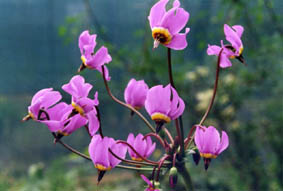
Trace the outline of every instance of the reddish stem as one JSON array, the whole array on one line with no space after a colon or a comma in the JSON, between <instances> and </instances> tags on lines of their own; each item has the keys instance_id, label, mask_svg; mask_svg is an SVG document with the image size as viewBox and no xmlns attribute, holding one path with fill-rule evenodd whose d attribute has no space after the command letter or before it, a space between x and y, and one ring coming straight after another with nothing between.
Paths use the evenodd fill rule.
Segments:
<instances>
[{"instance_id":1,"label":"reddish stem","mask_svg":"<svg viewBox=\"0 0 283 191\"><path fill-rule=\"evenodd\" d=\"M143 140L147 138L145 137L151 136L155 137L157 140L158 138L158 140L165 149L166 147L165 142L162 140L160 136L155 133L149 133L145 135L143 139Z\"/></svg>"}]
</instances>

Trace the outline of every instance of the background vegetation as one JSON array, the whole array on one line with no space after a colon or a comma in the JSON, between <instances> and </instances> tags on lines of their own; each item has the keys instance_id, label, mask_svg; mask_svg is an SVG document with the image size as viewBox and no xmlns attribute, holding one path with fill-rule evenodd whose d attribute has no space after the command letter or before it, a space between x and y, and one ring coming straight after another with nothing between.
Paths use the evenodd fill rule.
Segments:
<instances>
[{"instance_id":1,"label":"background vegetation","mask_svg":"<svg viewBox=\"0 0 283 191\"><path fill-rule=\"evenodd\" d=\"M2 67L0 74L0 190L26 191L45 190L143 190L143 184L135 173L115 170L107 175L98 189L96 185L96 171L90 162L75 157L59 145L55 145L47 128L33 122L21 123L21 118L26 114L32 95L40 89L52 86L57 90L73 76L80 64L80 57L77 42L78 35L85 29L98 34L98 46L104 45L108 47L113 59L109 66L112 79L110 85L115 95L123 99L123 91L130 78L143 79L151 86L168 83L166 63L166 50L162 46L152 52L152 40L147 18L150 8L156 1L142 0L105 1L101 0L62 1L48 0L0 0L0 62ZM191 29L187 39L189 45L185 51L173 52L173 64L174 76L179 93L186 103L186 111L184 115L185 131L188 132L191 126L199 121L208 103L214 79L216 58L206 55L207 44L218 44L223 37L223 24L241 24L246 28L243 37L245 59L247 67L235 61L232 68L221 71L220 84L215 106L205 124L213 124L220 129L227 131L230 138L230 148L213 162L206 173L202 165L195 166L190 158L188 164L196 190L207 191L214 190L249 191L282 190L283 170L282 133L283 113L282 86L283 46L283 33L282 18L283 2L279 0L256 0L252 1L238 0L181 0L182 6L191 13L188 25ZM130 132L147 132L146 128L137 117L130 118L129 111L112 102L107 96L100 75L93 71L85 71L81 74L99 91L100 106L102 114L102 122L105 134L124 140ZM86 150L89 140L85 131L82 129L63 139L80 150ZM65 101L69 101L70 97L63 93ZM154 158L160 157L160 151L156 151Z\"/></svg>"}]
</instances>

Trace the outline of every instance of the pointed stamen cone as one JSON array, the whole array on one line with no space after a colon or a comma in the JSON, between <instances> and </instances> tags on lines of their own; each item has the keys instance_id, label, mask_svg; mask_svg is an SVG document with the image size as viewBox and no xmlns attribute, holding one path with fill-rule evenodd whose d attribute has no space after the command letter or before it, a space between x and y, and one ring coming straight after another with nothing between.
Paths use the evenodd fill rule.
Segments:
<instances>
[{"instance_id":1,"label":"pointed stamen cone","mask_svg":"<svg viewBox=\"0 0 283 191\"><path fill-rule=\"evenodd\" d=\"M161 130L164 123L165 122L156 122L156 133L159 133L160 129Z\"/></svg>"},{"instance_id":2,"label":"pointed stamen cone","mask_svg":"<svg viewBox=\"0 0 283 191\"><path fill-rule=\"evenodd\" d=\"M204 162L205 170L207 170L211 161L211 159L209 158L204 158Z\"/></svg>"},{"instance_id":3,"label":"pointed stamen cone","mask_svg":"<svg viewBox=\"0 0 283 191\"><path fill-rule=\"evenodd\" d=\"M136 112L132 111L130 113L131 117L133 117L135 113Z\"/></svg>"},{"instance_id":4,"label":"pointed stamen cone","mask_svg":"<svg viewBox=\"0 0 283 191\"><path fill-rule=\"evenodd\" d=\"M69 119L75 115L79 113L78 112L76 109L73 109L71 113L69 114L68 119Z\"/></svg>"},{"instance_id":5,"label":"pointed stamen cone","mask_svg":"<svg viewBox=\"0 0 283 191\"><path fill-rule=\"evenodd\" d=\"M82 63L77 71L78 71L78 73L85 69L87 67Z\"/></svg>"},{"instance_id":6,"label":"pointed stamen cone","mask_svg":"<svg viewBox=\"0 0 283 191\"><path fill-rule=\"evenodd\" d=\"M154 42L153 49L157 48L159 46L160 42L160 41L155 39Z\"/></svg>"},{"instance_id":7,"label":"pointed stamen cone","mask_svg":"<svg viewBox=\"0 0 283 191\"><path fill-rule=\"evenodd\" d=\"M191 156L193 156L193 159L196 165L198 165L198 164L200 160L200 154L198 150L195 150L195 153Z\"/></svg>"},{"instance_id":8,"label":"pointed stamen cone","mask_svg":"<svg viewBox=\"0 0 283 191\"><path fill-rule=\"evenodd\" d=\"M97 185L98 185L104 176L104 174L107 172L105 171L98 171Z\"/></svg>"},{"instance_id":9,"label":"pointed stamen cone","mask_svg":"<svg viewBox=\"0 0 283 191\"><path fill-rule=\"evenodd\" d=\"M247 66L247 65L242 54L239 56L235 58L238 60L246 66Z\"/></svg>"},{"instance_id":10,"label":"pointed stamen cone","mask_svg":"<svg viewBox=\"0 0 283 191\"><path fill-rule=\"evenodd\" d=\"M29 115L25 115L27 116L23 117L22 122L28 121L29 120L33 118Z\"/></svg>"}]
</instances>

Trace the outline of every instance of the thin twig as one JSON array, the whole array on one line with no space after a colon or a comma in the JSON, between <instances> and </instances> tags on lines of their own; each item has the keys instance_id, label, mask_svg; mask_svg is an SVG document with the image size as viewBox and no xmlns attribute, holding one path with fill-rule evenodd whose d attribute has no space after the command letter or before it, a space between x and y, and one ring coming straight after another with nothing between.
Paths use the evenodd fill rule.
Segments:
<instances>
[{"instance_id":1,"label":"thin twig","mask_svg":"<svg viewBox=\"0 0 283 191\"><path fill-rule=\"evenodd\" d=\"M155 133L149 133L144 136L143 140L147 138L145 137L151 136L155 137L161 144L165 149L166 147L165 143L159 135Z\"/></svg>"},{"instance_id":2,"label":"thin twig","mask_svg":"<svg viewBox=\"0 0 283 191\"><path fill-rule=\"evenodd\" d=\"M108 85L108 83L105 77L105 71L104 66L102 66L102 70L104 82L106 89L109 95L114 101L127 108L136 113L145 123L150 129L151 131L155 133L155 129L147 120L142 114L133 107L132 106L125 103L118 99L112 94L110 89Z\"/></svg>"}]
</instances>

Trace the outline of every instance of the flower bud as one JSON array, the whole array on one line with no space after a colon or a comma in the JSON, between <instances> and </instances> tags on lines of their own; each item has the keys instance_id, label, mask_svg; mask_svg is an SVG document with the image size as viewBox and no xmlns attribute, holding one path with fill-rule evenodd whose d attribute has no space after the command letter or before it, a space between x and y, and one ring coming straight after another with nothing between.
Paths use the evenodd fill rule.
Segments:
<instances>
[{"instance_id":1,"label":"flower bud","mask_svg":"<svg viewBox=\"0 0 283 191\"><path fill-rule=\"evenodd\" d=\"M176 186L178 179L178 172L176 167L172 167L169 172L169 183L171 188L174 188Z\"/></svg>"}]
</instances>

